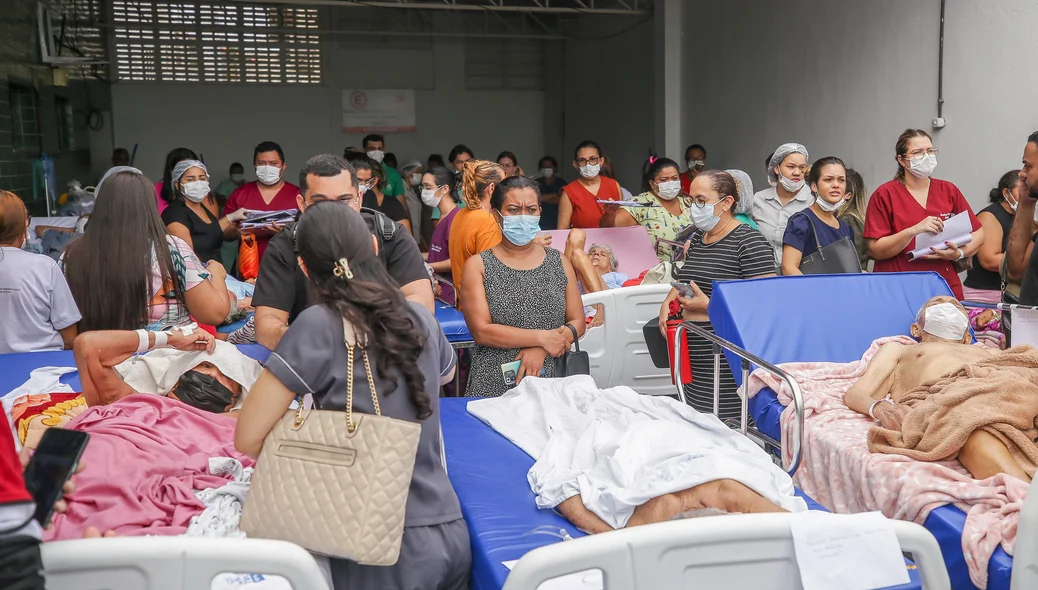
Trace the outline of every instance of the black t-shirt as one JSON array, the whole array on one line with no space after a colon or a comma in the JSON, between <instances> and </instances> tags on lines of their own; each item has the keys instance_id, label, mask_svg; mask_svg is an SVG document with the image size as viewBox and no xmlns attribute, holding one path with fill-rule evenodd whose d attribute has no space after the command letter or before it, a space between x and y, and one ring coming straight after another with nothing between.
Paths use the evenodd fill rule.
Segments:
<instances>
[{"instance_id":1,"label":"black t-shirt","mask_svg":"<svg viewBox=\"0 0 1038 590\"><path fill-rule=\"evenodd\" d=\"M192 248L194 252L203 263L213 260L222 261L221 250L223 242L223 233L218 220L207 208L203 207L209 222L205 221L182 200L178 198L165 209L161 215L164 224L180 223L188 229L192 242Z\"/></svg>"},{"instance_id":2,"label":"black t-shirt","mask_svg":"<svg viewBox=\"0 0 1038 590\"><path fill-rule=\"evenodd\" d=\"M379 204L375 193L369 190L365 192L362 202L362 207L378 211L397 222L408 219L407 211L398 199L394 197L385 196L381 205Z\"/></svg>"},{"instance_id":3,"label":"black t-shirt","mask_svg":"<svg viewBox=\"0 0 1038 590\"><path fill-rule=\"evenodd\" d=\"M293 322L300 313L315 302L309 290L309 282L298 265L294 239L294 224L291 224L271 239L261 263L252 305L270 307L289 313L289 323ZM411 234L398 225L392 239L385 241L381 232L376 231L376 219L373 213L361 212L369 228L379 241L379 257L386 266L388 272L398 285L405 285L420 279L429 279L421 253Z\"/></svg>"},{"instance_id":4,"label":"black t-shirt","mask_svg":"<svg viewBox=\"0 0 1038 590\"><path fill-rule=\"evenodd\" d=\"M996 291L1001 290L1001 274L996 271L991 271L982 267L978 255L974 255L971 268L967 273L964 285L969 288ZM992 214L1000 224L1003 233L1001 244L1002 252L1005 252L1014 218L1013 214L1007 211L1000 202L989 205L979 213L986 212Z\"/></svg>"}]
</instances>

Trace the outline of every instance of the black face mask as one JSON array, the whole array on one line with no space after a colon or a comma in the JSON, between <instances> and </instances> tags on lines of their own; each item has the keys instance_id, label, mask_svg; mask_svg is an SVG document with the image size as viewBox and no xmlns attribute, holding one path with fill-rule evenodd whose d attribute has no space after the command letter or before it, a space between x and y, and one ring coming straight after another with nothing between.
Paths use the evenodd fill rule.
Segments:
<instances>
[{"instance_id":1,"label":"black face mask","mask_svg":"<svg viewBox=\"0 0 1038 590\"><path fill-rule=\"evenodd\" d=\"M213 377L194 370L189 370L183 374L172 392L180 401L199 409L215 413L224 413L234 402L235 395L225 386Z\"/></svg>"}]
</instances>

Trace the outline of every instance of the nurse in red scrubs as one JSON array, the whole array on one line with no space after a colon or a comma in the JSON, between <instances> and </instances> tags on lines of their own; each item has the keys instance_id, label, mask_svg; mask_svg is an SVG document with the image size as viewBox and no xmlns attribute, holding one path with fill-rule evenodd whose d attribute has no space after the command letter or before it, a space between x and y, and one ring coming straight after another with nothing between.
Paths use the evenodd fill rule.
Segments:
<instances>
[{"instance_id":1,"label":"nurse in red scrubs","mask_svg":"<svg viewBox=\"0 0 1038 590\"><path fill-rule=\"evenodd\" d=\"M899 167L894 179L878 187L871 197L867 210L863 235L866 240L869 254L875 261L874 272L905 272L936 271L945 279L958 299L963 300L962 284L952 263L968 259L976 253L984 240L984 233L979 222L959 189L953 183L930 177L937 163L938 150L933 146L931 137L924 130L908 129L900 136L896 145L896 157ZM960 247L947 242L946 247L912 262L907 254L915 248L916 236L926 233L939 233L943 228L944 222L959 213L968 212L972 227L972 241Z\"/></svg>"},{"instance_id":2,"label":"nurse in red scrubs","mask_svg":"<svg viewBox=\"0 0 1038 590\"><path fill-rule=\"evenodd\" d=\"M234 190L228 198L225 208L224 216L241 208L260 211L277 211L297 208L296 198L299 194L298 186L285 181L283 177L287 167L283 150L276 142L264 141L257 145L254 151L254 164L256 168L257 181L246 183ZM264 231L256 233L260 259L262 257L270 240L276 231Z\"/></svg>"}]
</instances>

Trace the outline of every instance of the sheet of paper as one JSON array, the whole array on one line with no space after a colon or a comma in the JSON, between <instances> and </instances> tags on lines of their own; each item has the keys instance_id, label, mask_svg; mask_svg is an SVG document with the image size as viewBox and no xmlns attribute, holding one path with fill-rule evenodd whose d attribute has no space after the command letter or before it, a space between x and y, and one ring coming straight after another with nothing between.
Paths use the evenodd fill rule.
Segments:
<instances>
[{"instance_id":1,"label":"sheet of paper","mask_svg":"<svg viewBox=\"0 0 1038 590\"><path fill-rule=\"evenodd\" d=\"M879 512L847 515L808 511L791 515L790 526L797 560L804 590L828 590L834 588L845 590L869 590L909 583L909 577L897 538L888 520Z\"/></svg>"},{"instance_id":2,"label":"sheet of paper","mask_svg":"<svg viewBox=\"0 0 1038 590\"><path fill-rule=\"evenodd\" d=\"M540 585L536 590L604 590L604 579L601 570L595 569L591 569L548 580ZM502 564L511 571L518 560L503 561Z\"/></svg>"},{"instance_id":3,"label":"sheet of paper","mask_svg":"<svg viewBox=\"0 0 1038 590\"><path fill-rule=\"evenodd\" d=\"M1012 343L1014 346L1027 344L1038 347L1038 311L1027 309L1016 308L1011 310Z\"/></svg>"},{"instance_id":4,"label":"sheet of paper","mask_svg":"<svg viewBox=\"0 0 1038 590\"><path fill-rule=\"evenodd\" d=\"M939 250L947 248L945 242L951 242L960 247L972 241L972 226L969 213L964 211L945 221L943 230L938 234L924 233L916 236L915 249L908 254L911 261L924 255L931 254L934 247Z\"/></svg>"}]
</instances>

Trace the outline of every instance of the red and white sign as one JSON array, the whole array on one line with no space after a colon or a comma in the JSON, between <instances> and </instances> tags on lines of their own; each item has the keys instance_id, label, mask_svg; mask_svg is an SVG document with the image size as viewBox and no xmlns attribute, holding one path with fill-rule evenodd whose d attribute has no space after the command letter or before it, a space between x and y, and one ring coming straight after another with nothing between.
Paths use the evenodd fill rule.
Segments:
<instances>
[{"instance_id":1,"label":"red and white sign","mask_svg":"<svg viewBox=\"0 0 1038 590\"><path fill-rule=\"evenodd\" d=\"M373 90L343 89L342 96L343 130L348 133L390 133L413 132L417 130L415 111L415 94L413 89L389 90Z\"/></svg>"}]
</instances>

